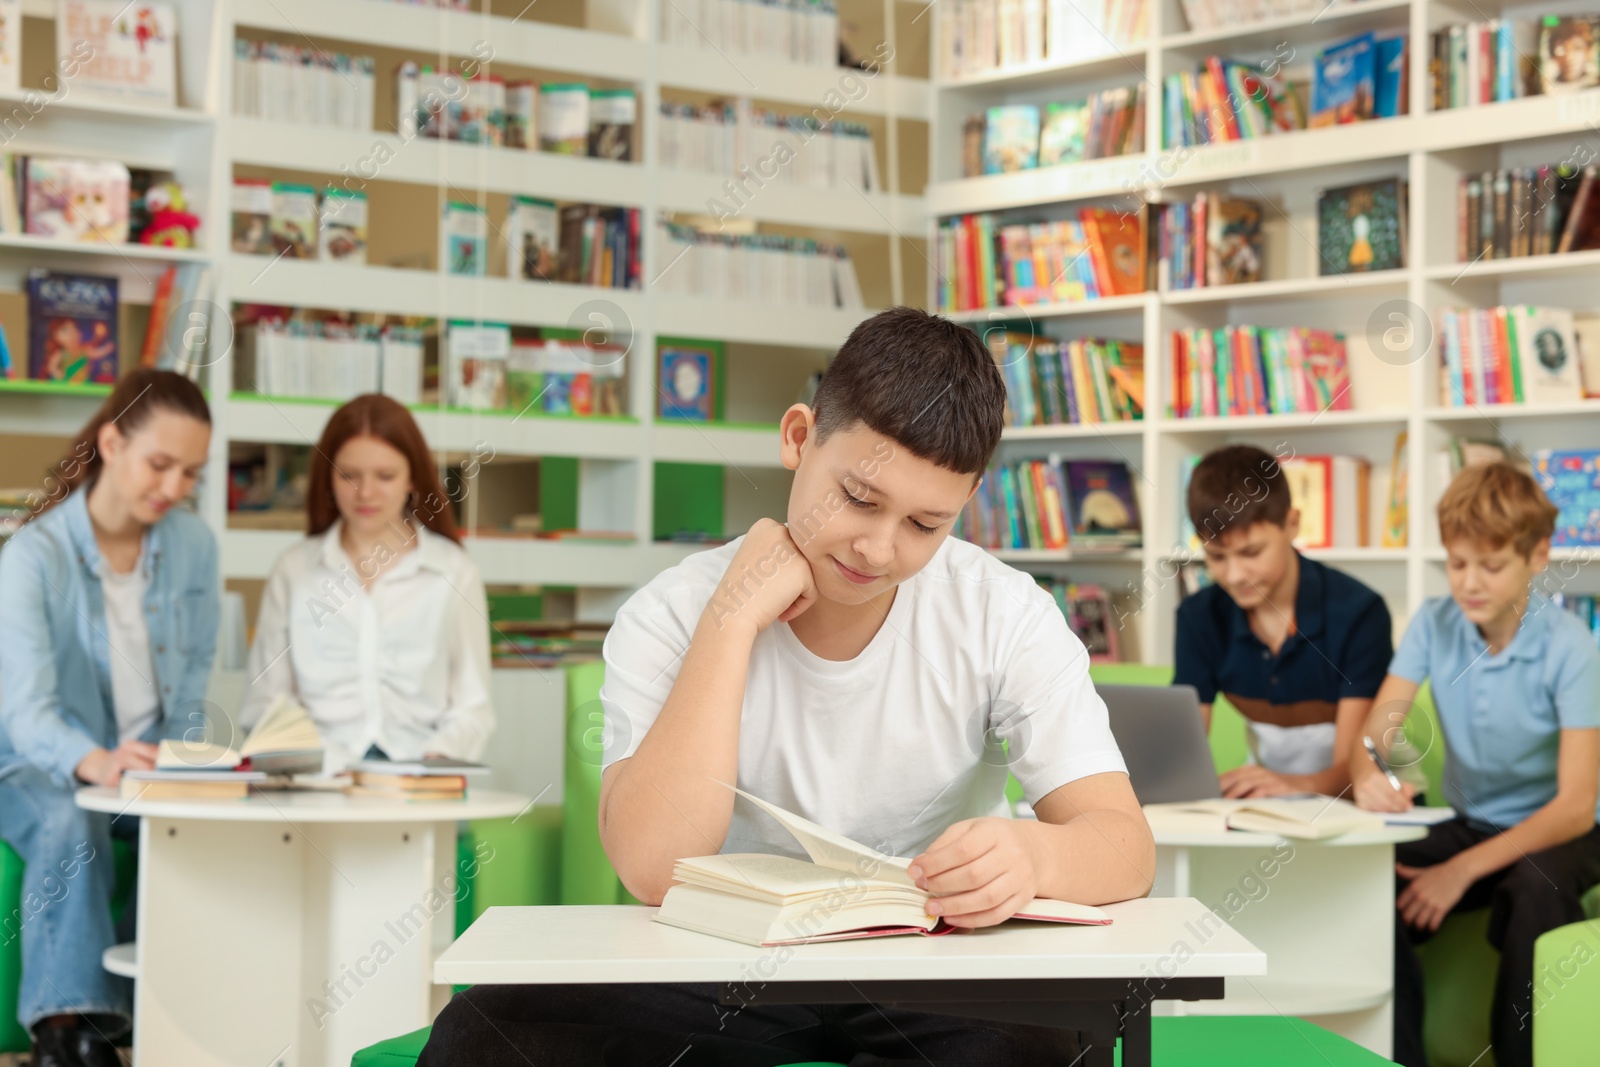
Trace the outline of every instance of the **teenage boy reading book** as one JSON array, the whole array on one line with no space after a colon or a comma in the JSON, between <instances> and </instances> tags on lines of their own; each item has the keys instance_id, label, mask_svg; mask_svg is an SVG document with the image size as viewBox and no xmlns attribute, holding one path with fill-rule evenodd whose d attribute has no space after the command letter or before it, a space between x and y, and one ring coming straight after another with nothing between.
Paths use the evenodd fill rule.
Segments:
<instances>
[{"instance_id":1,"label":"teenage boy reading book","mask_svg":"<svg viewBox=\"0 0 1600 1067\"><path fill-rule=\"evenodd\" d=\"M887 854L911 858L910 877L937 897L929 907L957 927L999 924L1035 895L1093 905L1142 896L1154 877L1154 847L1089 675L1087 654L1052 601L1030 578L948 533L999 443L1006 393L1000 372L975 333L920 311L896 307L860 323L830 365L811 405L791 406L780 423L782 461L794 472L785 525L764 518L731 544L690 557L657 577L622 606L606 641L605 711L614 742L605 750L599 832L624 885L644 903L660 904L679 858L748 851L802 856L790 833L728 789L728 783ZM714 987L476 987L458 995L440 1016L420 1064L767 1065L819 1058L875 1064L1043 1065L1073 1062L1077 1041L1071 1032L874 1007L765 1005L758 994L742 1008L719 1007ZM1011 820L1003 795L1008 769L1019 779L1039 820ZM1041 926L1040 937L1071 932Z\"/></svg>"},{"instance_id":2,"label":"teenage boy reading book","mask_svg":"<svg viewBox=\"0 0 1600 1067\"><path fill-rule=\"evenodd\" d=\"M1250 445L1233 445L1208 453L1192 471L1185 503L1214 584L1183 600L1177 613L1174 684L1195 686L1209 731L1212 705L1219 692L1246 718L1252 761L1221 776L1221 787L1226 797L1262 797L1302 791L1337 795L1348 786L1346 763L1388 665L1392 650L1390 613L1380 595L1349 575L1299 555L1292 543L1299 531L1299 519L1276 456Z\"/></svg>"},{"instance_id":3,"label":"teenage boy reading book","mask_svg":"<svg viewBox=\"0 0 1600 1067\"><path fill-rule=\"evenodd\" d=\"M1423 974L1414 949L1454 911L1490 906L1489 940L1502 952L1490 1021L1495 1060L1501 1067L1531 1067L1534 941L1542 932L1585 918L1579 898L1600 880L1600 651L1581 622L1532 588L1535 577L1546 567L1556 513L1529 475L1503 462L1468 467L1451 483L1437 507L1451 596L1429 599L1410 622L1365 728L1382 754L1399 732L1422 682L1429 679L1447 754L1441 791L1458 817L1432 827L1426 839L1397 846L1398 916L1395 951L1395 1060L1410 1067L1423 1067ZM1357 748L1349 759L1357 804L1379 812L1409 809L1411 788L1396 791L1363 749Z\"/></svg>"}]
</instances>

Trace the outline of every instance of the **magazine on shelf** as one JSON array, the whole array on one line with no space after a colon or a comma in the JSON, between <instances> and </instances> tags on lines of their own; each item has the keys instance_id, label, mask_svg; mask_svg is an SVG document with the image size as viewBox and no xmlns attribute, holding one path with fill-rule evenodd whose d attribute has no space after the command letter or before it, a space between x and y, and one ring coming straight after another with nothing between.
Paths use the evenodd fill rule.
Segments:
<instances>
[{"instance_id":1,"label":"magazine on shelf","mask_svg":"<svg viewBox=\"0 0 1600 1067\"><path fill-rule=\"evenodd\" d=\"M73 98L171 108L177 106L176 59L178 25L173 5L147 0L132 4L126 0L56 0L56 42L61 68L76 70L70 82Z\"/></svg>"}]
</instances>

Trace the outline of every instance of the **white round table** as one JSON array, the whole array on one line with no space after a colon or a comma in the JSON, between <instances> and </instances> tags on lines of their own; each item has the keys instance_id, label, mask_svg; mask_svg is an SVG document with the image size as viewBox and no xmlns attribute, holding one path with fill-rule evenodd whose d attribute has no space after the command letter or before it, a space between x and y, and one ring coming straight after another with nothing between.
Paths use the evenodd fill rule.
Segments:
<instances>
[{"instance_id":1,"label":"white round table","mask_svg":"<svg viewBox=\"0 0 1600 1067\"><path fill-rule=\"evenodd\" d=\"M530 797L475 790L462 800L409 801L350 797L338 792L257 790L238 800L124 800L112 789L84 788L75 795L80 808L140 818L137 946L117 946L105 953L108 969L136 977L134 1055L138 1067L345 1067L356 1049L428 1025L450 990L432 986L433 960L454 938L457 895L456 823L463 820L517 817L531 805ZM473 859L480 866L494 861L491 853Z\"/></svg>"},{"instance_id":2,"label":"white round table","mask_svg":"<svg viewBox=\"0 0 1600 1067\"><path fill-rule=\"evenodd\" d=\"M1171 1014L1287 1015L1307 1018L1388 1058L1392 1045L1394 882L1394 845L1426 836L1425 826L1392 826L1320 840L1295 839L1267 833L1198 828L1180 819L1167 822L1147 810L1157 849L1157 872L1152 896L1197 897L1213 914L1267 953L1269 965L1266 977L1228 980L1223 1000L1172 1003ZM1204 944L1213 923L1190 931L1196 944Z\"/></svg>"}]
</instances>

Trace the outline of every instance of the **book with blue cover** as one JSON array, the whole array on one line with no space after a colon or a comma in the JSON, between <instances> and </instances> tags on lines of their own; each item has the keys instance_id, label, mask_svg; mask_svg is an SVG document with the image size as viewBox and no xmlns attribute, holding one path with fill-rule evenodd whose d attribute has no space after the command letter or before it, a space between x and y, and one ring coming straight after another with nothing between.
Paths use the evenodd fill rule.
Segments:
<instances>
[{"instance_id":1,"label":"book with blue cover","mask_svg":"<svg viewBox=\"0 0 1600 1067\"><path fill-rule=\"evenodd\" d=\"M1366 33L1319 52L1314 63L1310 124L1314 128L1365 120L1373 117L1376 86L1376 42L1373 33Z\"/></svg>"},{"instance_id":2,"label":"book with blue cover","mask_svg":"<svg viewBox=\"0 0 1600 1067\"><path fill-rule=\"evenodd\" d=\"M1408 113L1407 78L1408 69L1406 40L1403 36L1375 40L1375 85L1374 116L1380 118L1394 117Z\"/></svg>"},{"instance_id":3,"label":"book with blue cover","mask_svg":"<svg viewBox=\"0 0 1600 1067\"><path fill-rule=\"evenodd\" d=\"M114 383L118 377L118 278L35 270L28 278L29 376L36 380L76 383Z\"/></svg>"},{"instance_id":4,"label":"book with blue cover","mask_svg":"<svg viewBox=\"0 0 1600 1067\"><path fill-rule=\"evenodd\" d=\"M1600 450L1547 450L1536 451L1532 457L1533 473L1549 500L1558 510L1554 534L1551 539L1552 547L1600 546Z\"/></svg>"}]
</instances>

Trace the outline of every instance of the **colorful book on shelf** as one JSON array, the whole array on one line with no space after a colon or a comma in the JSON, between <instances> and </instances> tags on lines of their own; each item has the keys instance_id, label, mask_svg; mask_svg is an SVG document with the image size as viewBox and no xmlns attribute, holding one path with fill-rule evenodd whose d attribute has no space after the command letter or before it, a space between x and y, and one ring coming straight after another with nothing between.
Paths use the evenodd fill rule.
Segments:
<instances>
[{"instance_id":1,"label":"colorful book on shelf","mask_svg":"<svg viewBox=\"0 0 1600 1067\"><path fill-rule=\"evenodd\" d=\"M274 214L274 195L273 184L270 180L235 177L233 181L231 211L231 251L238 253L269 255L273 253L272 221Z\"/></svg>"},{"instance_id":2,"label":"colorful book on shelf","mask_svg":"<svg viewBox=\"0 0 1600 1067\"><path fill-rule=\"evenodd\" d=\"M176 61L178 25L173 4L147 0L132 4L122 0L56 0L56 49L61 67L77 71L71 78L71 90L74 97L169 108L177 105Z\"/></svg>"},{"instance_id":3,"label":"colorful book on shelf","mask_svg":"<svg viewBox=\"0 0 1600 1067\"><path fill-rule=\"evenodd\" d=\"M487 214L475 204L451 200L445 205L440 229L439 265L442 272L460 275L484 275L487 269L487 247L489 223Z\"/></svg>"},{"instance_id":4,"label":"colorful book on shelf","mask_svg":"<svg viewBox=\"0 0 1600 1067\"><path fill-rule=\"evenodd\" d=\"M1103 586L1070 582L1052 577L1038 577L1037 582L1057 603L1074 635L1082 642L1092 663L1120 663L1119 629L1110 598Z\"/></svg>"},{"instance_id":5,"label":"colorful book on shelf","mask_svg":"<svg viewBox=\"0 0 1600 1067\"><path fill-rule=\"evenodd\" d=\"M36 270L28 276L29 377L35 380L74 383L114 383L119 375L119 320L118 281L116 277L60 273Z\"/></svg>"},{"instance_id":6,"label":"colorful book on shelf","mask_svg":"<svg viewBox=\"0 0 1600 1067\"><path fill-rule=\"evenodd\" d=\"M1404 548L1408 545L1409 499L1409 466L1407 460L1408 431L1401 431L1397 434L1391 463L1389 491L1380 543L1383 548Z\"/></svg>"},{"instance_id":7,"label":"colorful book on shelf","mask_svg":"<svg viewBox=\"0 0 1600 1067\"><path fill-rule=\"evenodd\" d=\"M127 166L117 161L30 156L20 157L22 223L28 235L59 241L110 244L126 244L129 237L129 201L130 175Z\"/></svg>"},{"instance_id":8,"label":"colorful book on shelf","mask_svg":"<svg viewBox=\"0 0 1600 1067\"><path fill-rule=\"evenodd\" d=\"M1352 401L1344 335L1313 329L1238 326L1215 329L1176 330L1171 336L1172 412L1175 418L1302 413L1351 409Z\"/></svg>"},{"instance_id":9,"label":"colorful book on shelf","mask_svg":"<svg viewBox=\"0 0 1600 1067\"><path fill-rule=\"evenodd\" d=\"M1221 285L1260 281L1262 266L1262 205L1256 200L1229 196L1218 195L1209 197L1206 214L1206 285Z\"/></svg>"},{"instance_id":10,"label":"colorful book on shelf","mask_svg":"<svg viewBox=\"0 0 1600 1067\"><path fill-rule=\"evenodd\" d=\"M1007 174L1036 168L1039 164L1040 126L1040 109L1034 105L1006 105L988 108L984 144L984 173L988 175Z\"/></svg>"},{"instance_id":11,"label":"colorful book on shelf","mask_svg":"<svg viewBox=\"0 0 1600 1067\"><path fill-rule=\"evenodd\" d=\"M450 322L446 336L446 402L449 407L477 410L500 410L506 407L506 369L511 347L510 329L507 325Z\"/></svg>"},{"instance_id":12,"label":"colorful book on shelf","mask_svg":"<svg viewBox=\"0 0 1600 1067\"><path fill-rule=\"evenodd\" d=\"M1366 547L1369 543L1370 463L1359 456L1298 455L1279 460L1280 470L1290 493L1291 504L1299 513L1299 532L1295 540L1296 546L1305 549Z\"/></svg>"},{"instance_id":13,"label":"colorful book on shelf","mask_svg":"<svg viewBox=\"0 0 1600 1067\"><path fill-rule=\"evenodd\" d=\"M1593 15L1546 16L1541 20L1539 42L1539 79L1541 91L1546 94L1570 93L1600 85L1600 20Z\"/></svg>"},{"instance_id":14,"label":"colorful book on shelf","mask_svg":"<svg viewBox=\"0 0 1600 1067\"><path fill-rule=\"evenodd\" d=\"M1558 513L1551 543L1552 547L1600 546L1600 449L1579 450L1539 450L1531 457L1534 476Z\"/></svg>"},{"instance_id":15,"label":"colorful book on shelf","mask_svg":"<svg viewBox=\"0 0 1600 1067\"><path fill-rule=\"evenodd\" d=\"M516 195L512 198L507 224L507 277L529 280L555 281L560 268L559 241L559 212L554 202Z\"/></svg>"},{"instance_id":16,"label":"colorful book on shelf","mask_svg":"<svg viewBox=\"0 0 1600 1067\"><path fill-rule=\"evenodd\" d=\"M1072 103L1052 103L1045 106L1040 132L1039 166L1047 167L1086 159L1086 138L1088 133L1089 105L1088 100Z\"/></svg>"},{"instance_id":17,"label":"colorful book on shelf","mask_svg":"<svg viewBox=\"0 0 1600 1067\"><path fill-rule=\"evenodd\" d=\"M319 232L319 255L322 260L354 265L365 265L367 257L368 201L365 193L347 190L340 186L329 184L323 194Z\"/></svg>"},{"instance_id":18,"label":"colorful book on shelf","mask_svg":"<svg viewBox=\"0 0 1600 1067\"><path fill-rule=\"evenodd\" d=\"M658 922L757 946L808 943L906 934L939 935L954 931L942 919L926 914L930 894L918 888L906 870L911 860L879 852L738 789L739 796L760 808L791 833L810 857L811 863L780 855L752 853L721 854L677 860L672 883L653 919ZM1012 920L1031 920L1071 924L1108 925L1112 919L1100 909L1036 897L1019 909ZM841 875L861 880L867 892L838 903Z\"/></svg>"},{"instance_id":19,"label":"colorful book on shelf","mask_svg":"<svg viewBox=\"0 0 1600 1067\"><path fill-rule=\"evenodd\" d=\"M1074 545L1094 545L1135 546L1142 543L1140 511L1128 465L1121 461L1097 460L1067 460L1062 464L1066 490L1066 508L1070 523L1069 537Z\"/></svg>"},{"instance_id":20,"label":"colorful book on shelf","mask_svg":"<svg viewBox=\"0 0 1600 1067\"><path fill-rule=\"evenodd\" d=\"M1318 52L1314 61L1310 125L1314 128L1367 120L1373 117L1376 92L1376 42L1373 33L1365 33Z\"/></svg>"},{"instance_id":21,"label":"colorful book on shelf","mask_svg":"<svg viewBox=\"0 0 1600 1067\"><path fill-rule=\"evenodd\" d=\"M1441 355L1441 403L1447 406L1507 403L1561 405L1583 399L1585 386L1573 312L1565 309L1520 305L1491 308L1444 308L1439 311Z\"/></svg>"},{"instance_id":22,"label":"colorful book on shelf","mask_svg":"<svg viewBox=\"0 0 1600 1067\"><path fill-rule=\"evenodd\" d=\"M1317 200L1319 273L1327 275L1396 269L1406 266L1407 184L1403 179L1394 178L1319 191Z\"/></svg>"},{"instance_id":23,"label":"colorful book on shelf","mask_svg":"<svg viewBox=\"0 0 1600 1067\"><path fill-rule=\"evenodd\" d=\"M273 254L284 258L315 259L317 254L317 236L318 220L316 191L311 185L288 182L274 182L272 186L272 211L270 225Z\"/></svg>"},{"instance_id":24,"label":"colorful book on shelf","mask_svg":"<svg viewBox=\"0 0 1600 1067\"><path fill-rule=\"evenodd\" d=\"M1398 36L1375 39L1375 71L1376 81L1374 105L1374 118L1395 117L1409 113L1409 96L1408 75L1409 69L1407 37Z\"/></svg>"}]
</instances>

